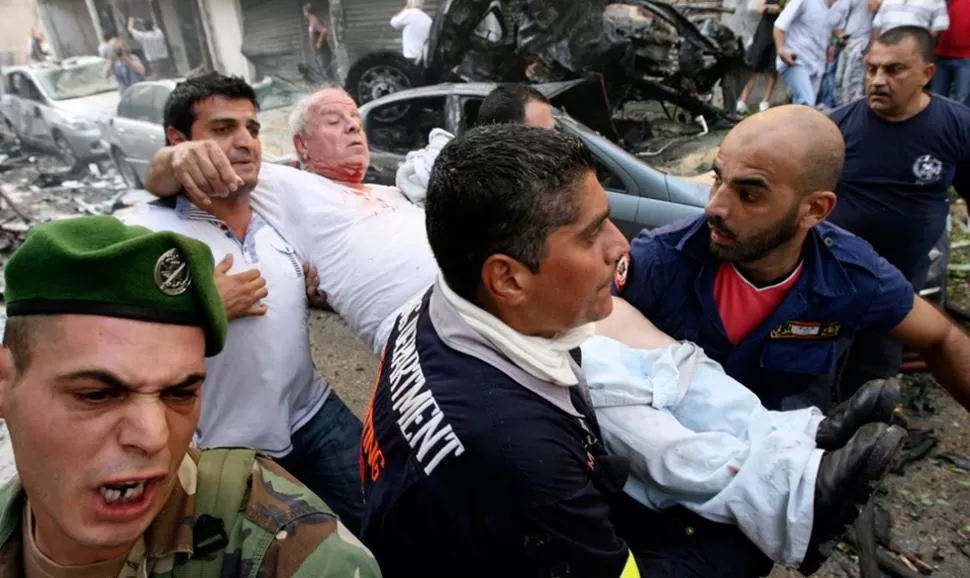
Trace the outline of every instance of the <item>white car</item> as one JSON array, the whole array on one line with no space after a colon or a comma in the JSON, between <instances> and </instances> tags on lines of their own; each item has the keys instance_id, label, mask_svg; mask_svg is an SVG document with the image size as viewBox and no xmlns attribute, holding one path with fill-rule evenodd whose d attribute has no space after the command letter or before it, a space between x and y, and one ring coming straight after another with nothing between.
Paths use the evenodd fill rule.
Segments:
<instances>
[{"instance_id":1,"label":"white car","mask_svg":"<svg viewBox=\"0 0 970 578\"><path fill-rule=\"evenodd\" d=\"M111 156L127 185L132 188L141 188L152 158L156 151L166 145L165 129L163 125L165 104L169 96L181 79L165 79L138 83L126 90L117 106L117 114L109 120L104 130L104 138ZM291 133L288 124L288 117L294 106L304 95L298 88L277 78L268 77L253 85L260 107L258 118L261 124L260 139L262 146L263 160L269 162L289 162L295 159Z\"/></svg>"},{"instance_id":2,"label":"white car","mask_svg":"<svg viewBox=\"0 0 970 578\"><path fill-rule=\"evenodd\" d=\"M101 129L114 112L120 97L114 75L104 76L106 61L100 57L88 56L68 59L60 62L7 67L3 71L3 95L0 99L0 123L8 134L19 139L22 145L48 151L59 155L65 164L72 167L86 161L107 158L108 150L103 146Z\"/></svg>"}]
</instances>

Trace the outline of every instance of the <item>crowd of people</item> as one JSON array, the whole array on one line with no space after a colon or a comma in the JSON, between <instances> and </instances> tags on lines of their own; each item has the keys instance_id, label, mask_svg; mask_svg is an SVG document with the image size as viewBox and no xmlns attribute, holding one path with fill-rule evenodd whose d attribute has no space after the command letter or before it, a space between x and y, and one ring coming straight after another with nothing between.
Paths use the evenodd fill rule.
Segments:
<instances>
[{"instance_id":1,"label":"crowd of people","mask_svg":"<svg viewBox=\"0 0 970 578\"><path fill-rule=\"evenodd\" d=\"M777 77L782 76L790 89L793 103L832 108L858 100L864 93L868 53L875 40L883 33L898 27L918 27L926 30L934 38L937 68L930 86L933 92L970 106L970 1L961 0L761 0L752 9L761 15L758 26L748 44L747 61L754 74L745 87L737 104L737 112L745 115L758 77L763 74L767 77L764 95L759 104L759 111L768 108Z\"/></svg>"},{"instance_id":2,"label":"crowd of people","mask_svg":"<svg viewBox=\"0 0 970 578\"><path fill-rule=\"evenodd\" d=\"M144 185L158 198L123 217L81 217L37 226L5 267L7 322L0 359L0 412L8 427L20 475L0 492L0 571L8 575L229 576L448 576L745 577L766 575L776 563L812 573L881 481L907 434L891 421L901 395L891 351L904 345L922 355L939 384L970 409L970 337L914 290L941 229L949 188L970 195L970 109L925 90L934 74L933 35L917 25L883 31L866 53L866 96L827 115L803 104L776 107L745 118L726 135L713 161L714 183L703 215L640 234L629 243L616 227L590 151L579 139L557 131L548 100L530 86L500 85L483 102L474 128L457 136L441 132L401 167L395 188L363 182L371 157L358 106L342 88L322 88L297 105L289 121L300 168L262 162L256 94L242 79L211 73L180 82L164 106L167 146L156 153ZM334 309L381 357L377 382L363 421L352 413L312 363L307 322L310 307Z\"/></svg>"}]
</instances>

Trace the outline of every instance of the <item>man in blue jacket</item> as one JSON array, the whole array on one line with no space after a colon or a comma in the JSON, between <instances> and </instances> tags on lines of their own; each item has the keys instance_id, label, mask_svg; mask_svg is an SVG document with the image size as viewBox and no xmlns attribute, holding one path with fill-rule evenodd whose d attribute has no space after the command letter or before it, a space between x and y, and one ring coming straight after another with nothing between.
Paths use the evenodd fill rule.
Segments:
<instances>
[{"instance_id":1,"label":"man in blue jacket","mask_svg":"<svg viewBox=\"0 0 970 578\"><path fill-rule=\"evenodd\" d=\"M835 188L844 159L844 145L838 127L821 113L802 106L784 106L745 119L726 136L714 161L715 180L704 216L654 231L644 231L632 242L629 257L620 260L614 290L672 338L696 342L732 376L757 394L768 409L794 409L815 405L826 410L835 392L837 361L845 353L845 342L860 330L878 331L921 353L939 383L965 407L970 407L970 340L964 332L915 293L907 279L861 238L825 221L836 204Z\"/></svg>"}]
</instances>

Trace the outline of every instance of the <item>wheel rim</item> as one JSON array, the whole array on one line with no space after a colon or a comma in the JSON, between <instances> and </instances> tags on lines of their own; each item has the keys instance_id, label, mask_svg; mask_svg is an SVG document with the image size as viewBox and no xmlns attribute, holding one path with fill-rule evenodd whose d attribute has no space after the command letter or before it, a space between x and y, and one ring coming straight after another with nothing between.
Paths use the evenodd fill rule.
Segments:
<instances>
[{"instance_id":1,"label":"wheel rim","mask_svg":"<svg viewBox=\"0 0 970 578\"><path fill-rule=\"evenodd\" d=\"M366 70L358 83L358 93L361 105L385 96L411 87L411 82L400 70L391 66L376 66ZM409 110L409 105L404 104L396 106L385 107L375 113L373 118L377 121L383 123L392 123L401 120Z\"/></svg>"},{"instance_id":2,"label":"wheel rim","mask_svg":"<svg viewBox=\"0 0 970 578\"><path fill-rule=\"evenodd\" d=\"M388 65L379 65L366 69L358 82L357 92L363 104L404 89L411 88L411 82L402 71L395 67Z\"/></svg>"},{"instance_id":3,"label":"wheel rim","mask_svg":"<svg viewBox=\"0 0 970 578\"><path fill-rule=\"evenodd\" d=\"M19 136L9 120L4 119L0 126L0 141L6 142L7 141L13 142L16 146L21 147L21 142Z\"/></svg>"},{"instance_id":4,"label":"wheel rim","mask_svg":"<svg viewBox=\"0 0 970 578\"><path fill-rule=\"evenodd\" d=\"M115 163L118 168L119 172L126 184L130 188L138 188L140 185L139 180L133 168L119 151L115 151L114 156Z\"/></svg>"},{"instance_id":5,"label":"wheel rim","mask_svg":"<svg viewBox=\"0 0 970 578\"><path fill-rule=\"evenodd\" d=\"M56 140L56 145L58 149L60 157L63 163L69 167L73 167L78 163L75 155L69 144L62 137L58 136Z\"/></svg>"}]
</instances>

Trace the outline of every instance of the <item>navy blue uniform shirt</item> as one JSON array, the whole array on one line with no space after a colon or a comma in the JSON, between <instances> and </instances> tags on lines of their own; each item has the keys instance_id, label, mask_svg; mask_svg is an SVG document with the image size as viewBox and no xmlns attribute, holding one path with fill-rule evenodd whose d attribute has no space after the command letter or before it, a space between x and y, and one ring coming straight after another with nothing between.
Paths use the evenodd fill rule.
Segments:
<instances>
[{"instance_id":1,"label":"navy blue uniform shirt","mask_svg":"<svg viewBox=\"0 0 970 578\"><path fill-rule=\"evenodd\" d=\"M508 373L466 351L489 351L488 347L474 344L473 332L438 294L405 307L389 339L374 396L363 426L361 463L366 505L361 537L375 555L386 578L489 577L536 577L619 578L631 558L626 543L616 536L609 518L608 497L618 495L627 473L612 476L604 470L613 464L597 441L595 417L578 389L549 385L551 396L561 395L558 405L522 385ZM436 328L437 312L450 320L441 334L461 345L446 343Z\"/></svg>"},{"instance_id":2,"label":"navy blue uniform shirt","mask_svg":"<svg viewBox=\"0 0 970 578\"><path fill-rule=\"evenodd\" d=\"M734 346L727 337L714 297L714 282L721 262L709 251L710 233L704 215L651 231L644 231L633 240L626 268L619 267L613 290L639 310L660 329L678 340L690 340L701 346L710 357L722 364L727 373L756 393L767 408L775 410L795 409L815 405L826 411L831 400L841 342L862 328L886 332L897 326L913 307L914 291L910 283L863 240L825 221L808 233L803 253L804 269L774 314Z\"/></svg>"},{"instance_id":3,"label":"navy blue uniform shirt","mask_svg":"<svg viewBox=\"0 0 970 578\"><path fill-rule=\"evenodd\" d=\"M866 239L878 253L898 268L910 281L918 277L929 264L928 253L942 235L949 209L947 199L949 189L953 184L962 195L970 195L970 109L956 102L934 95L926 108L912 118L899 122L892 122L879 118L870 108L864 98L835 109L829 115L842 131L846 148L845 165L837 188L838 202L828 220Z\"/></svg>"}]
</instances>

